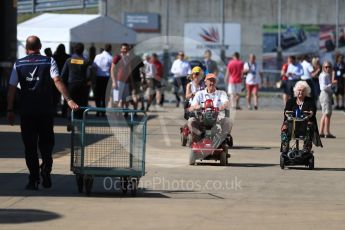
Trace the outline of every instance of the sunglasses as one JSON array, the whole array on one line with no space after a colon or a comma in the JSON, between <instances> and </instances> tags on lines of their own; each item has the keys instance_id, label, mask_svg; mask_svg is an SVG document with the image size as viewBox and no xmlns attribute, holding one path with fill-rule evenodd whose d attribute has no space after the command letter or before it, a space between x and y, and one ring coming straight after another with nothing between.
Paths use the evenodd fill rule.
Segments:
<instances>
[{"instance_id":1,"label":"sunglasses","mask_svg":"<svg viewBox=\"0 0 345 230\"><path fill-rule=\"evenodd\" d=\"M324 68L331 68L331 66L324 66Z\"/></svg>"},{"instance_id":2,"label":"sunglasses","mask_svg":"<svg viewBox=\"0 0 345 230\"><path fill-rule=\"evenodd\" d=\"M201 74L197 72L198 73L194 73L192 74L197 76Z\"/></svg>"}]
</instances>

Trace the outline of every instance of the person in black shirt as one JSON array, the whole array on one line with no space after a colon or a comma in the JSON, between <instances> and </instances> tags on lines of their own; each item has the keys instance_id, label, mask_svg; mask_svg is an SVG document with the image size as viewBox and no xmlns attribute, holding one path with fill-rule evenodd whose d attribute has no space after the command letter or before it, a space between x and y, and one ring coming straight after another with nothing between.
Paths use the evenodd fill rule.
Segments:
<instances>
[{"instance_id":1,"label":"person in black shirt","mask_svg":"<svg viewBox=\"0 0 345 230\"><path fill-rule=\"evenodd\" d=\"M344 85L345 79L344 81L345 73L345 68L344 57L342 54L338 53L336 56L336 62L333 69L332 76L332 80L337 82L335 92L334 91L336 98L336 104L335 109L337 110L339 109L340 110L344 109L344 91L345 83Z\"/></svg>"},{"instance_id":2,"label":"person in black shirt","mask_svg":"<svg viewBox=\"0 0 345 230\"><path fill-rule=\"evenodd\" d=\"M45 48L44 50L44 54L48 57L52 57L53 56L51 48L47 47L49 48Z\"/></svg>"},{"instance_id":3,"label":"person in black shirt","mask_svg":"<svg viewBox=\"0 0 345 230\"><path fill-rule=\"evenodd\" d=\"M142 60L139 56L135 54L131 46L131 49L129 55L131 72L131 76L134 84L130 84L130 90L132 99L131 101L135 110L136 108L137 110L139 101L141 102L143 108L144 106L144 102L143 93L141 89L142 87L142 80L141 73L140 69L145 66Z\"/></svg>"},{"instance_id":4,"label":"person in black shirt","mask_svg":"<svg viewBox=\"0 0 345 230\"><path fill-rule=\"evenodd\" d=\"M66 53L66 49L64 44L59 44L56 49L56 50L53 55L53 57L56 62L57 67L60 74L61 74L63 67L67 59L71 56ZM57 114L57 109L58 105L61 100L61 95L60 93L54 85L53 86L53 99L54 107L56 110L56 116ZM64 102L61 109L61 113L62 117L66 117L67 113L67 108L68 106L65 100Z\"/></svg>"},{"instance_id":5,"label":"person in black shirt","mask_svg":"<svg viewBox=\"0 0 345 230\"><path fill-rule=\"evenodd\" d=\"M218 75L218 68L217 63L213 60L211 59L212 55L212 54L211 50L207 49L204 53L203 68L206 76L209 73L214 73L212 74Z\"/></svg>"},{"instance_id":6,"label":"person in black shirt","mask_svg":"<svg viewBox=\"0 0 345 230\"><path fill-rule=\"evenodd\" d=\"M88 103L88 88L91 84L90 75L88 71L89 62L83 57L84 45L81 43L77 43L74 47L74 52L71 58L67 59L64 66L62 70L61 76L64 82L67 86L69 93L79 106L87 107ZM69 121L67 126L67 130L71 132L71 122L70 124L71 116L71 109L68 109L67 117ZM76 118L81 119L84 111L80 110L76 114Z\"/></svg>"}]
</instances>

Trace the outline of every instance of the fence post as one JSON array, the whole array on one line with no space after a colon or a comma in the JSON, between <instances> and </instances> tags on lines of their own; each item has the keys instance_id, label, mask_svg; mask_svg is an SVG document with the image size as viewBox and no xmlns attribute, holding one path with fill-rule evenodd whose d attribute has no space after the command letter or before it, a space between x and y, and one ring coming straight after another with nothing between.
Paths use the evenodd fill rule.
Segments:
<instances>
[{"instance_id":1,"label":"fence post","mask_svg":"<svg viewBox=\"0 0 345 230\"><path fill-rule=\"evenodd\" d=\"M32 13L35 13L36 11L36 0L32 0Z\"/></svg>"}]
</instances>

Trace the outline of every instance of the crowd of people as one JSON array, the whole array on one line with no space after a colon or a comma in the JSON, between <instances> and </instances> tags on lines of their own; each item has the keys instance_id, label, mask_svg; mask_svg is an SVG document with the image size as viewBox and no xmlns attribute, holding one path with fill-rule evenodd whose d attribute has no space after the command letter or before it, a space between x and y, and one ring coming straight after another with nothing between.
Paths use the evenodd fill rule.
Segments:
<instances>
[{"instance_id":1,"label":"crowd of people","mask_svg":"<svg viewBox=\"0 0 345 230\"><path fill-rule=\"evenodd\" d=\"M88 106L90 90L93 91L96 108L115 107L126 109L130 107L146 111L150 110L152 104L156 104L156 109L161 109L164 102L163 66L156 53L150 54L146 53L141 57L132 52L133 47L126 43L121 44L119 51L114 53L111 44L106 44L97 55L95 46L90 47L88 58L84 58L84 46L81 42L74 45L72 55L68 55L63 44L59 45L54 53L48 47L44 51L46 56L54 58L59 72L69 92L80 106ZM305 81L311 89L311 98L321 106L323 116L321 120L321 136L333 136L329 129L334 102L334 109L344 109L344 81L345 67L343 55L337 54L334 65L326 61L321 65L319 58L315 57L311 59L306 55L299 57L289 56L286 63L282 66L281 72L283 99L284 103L294 96L293 88L299 80ZM257 63L255 54L250 54L247 61L241 60L239 52L235 52L227 63L224 80L232 109L241 110L240 95L245 90L246 98L246 105L248 110L259 110L259 87L262 81L263 71ZM205 50L203 60L194 65L186 60L184 52L180 51L172 64L169 72L173 77L173 92L176 98L176 108L180 105L181 101L187 101L198 91L205 88L205 75L212 73L218 76L219 72L217 62L213 60L211 50ZM60 93L53 84L53 103L56 115L61 97ZM68 107L66 101L61 106L61 115L70 119L71 111ZM96 112L96 116L105 116L104 109ZM107 93L111 96L112 101L105 97ZM110 80L111 89L106 89ZM192 72L194 66L200 67ZM82 116L79 111L76 116ZM335 94L335 101L332 99ZM70 130L70 123L67 129Z\"/></svg>"},{"instance_id":2,"label":"crowd of people","mask_svg":"<svg viewBox=\"0 0 345 230\"><path fill-rule=\"evenodd\" d=\"M121 44L119 52L112 56L112 45L107 43L98 55L94 46L89 49L89 56L87 60L84 56L84 46L81 42L74 45L72 55L68 55L63 44L59 45L53 54L50 48L44 50L45 56L39 53L42 46L39 38L35 36L29 36L26 43L27 56L16 61L9 81L8 102L8 118L10 125L14 124L14 102L16 87L19 82L21 86L20 114L21 118L21 130L24 143L26 160L30 173L27 189L37 189L40 173L43 179L43 186L49 188L51 184L50 174L52 165L52 151L54 144L53 119L57 112L57 106L62 96L65 102L62 108L62 114L71 120L71 111L75 110L75 115L80 118L82 114L80 107L88 106L90 90L94 93L95 103L98 108L113 107L128 109L131 103L134 109L149 111L151 105L155 103L158 110L164 103L163 66L156 53L145 54L141 57L132 52L132 47L126 43ZM193 66L186 60L184 52L180 51L177 58L172 64L170 72L173 76L174 93L176 97L176 106L179 107L182 98L189 113L201 107L206 99L212 99L214 104L221 110L240 109L240 93L246 89L247 108L251 111L253 98L253 109L258 110L258 92L261 81L262 73L254 54L250 54L247 62L241 61L239 53L235 52L227 65L226 72L224 79L227 86L227 92L216 89L217 85L219 70L210 50L206 50L204 54L204 60ZM289 55L287 63L282 66L281 72L285 106L285 111L304 108L310 112L310 116L307 139L304 146L306 151L310 151L312 142L316 138L336 138L330 131L330 124L333 107L333 94L335 94L335 109L344 109L344 85L345 67L343 55L337 54L334 65L329 61L325 61L321 64L318 58L314 58L310 61L308 56L297 58ZM232 129L229 120L224 118L222 122L222 134L226 135ZM191 130L197 130L199 125L194 118L188 117L188 125ZM321 107L322 115L318 129L315 115L318 102ZM288 142L283 138L286 128L283 123L282 132L282 151L288 147ZM39 147L42 155L42 166L38 165L37 147ZM100 108L95 116L105 116L105 110ZM111 100L105 97L108 91L111 96ZM321 141L316 141L315 145L322 146ZM66 129L71 130L71 123L69 122Z\"/></svg>"},{"instance_id":3,"label":"crowd of people","mask_svg":"<svg viewBox=\"0 0 345 230\"><path fill-rule=\"evenodd\" d=\"M164 102L163 66L156 53L150 54L146 53L141 57L132 52L133 47L126 43L120 44L120 50L113 55L113 50L111 44L106 44L97 55L95 46L91 46L88 52L88 58L84 58L84 46L81 42L74 45L72 55L68 55L63 44L59 45L54 53L48 47L44 51L45 56L52 57L56 61L58 70L62 77L68 89L80 106L87 106L91 89L93 93L96 107L101 108L109 107L128 108L131 104L133 109L140 109L145 111L149 111L152 104L156 104L156 109L161 109ZM239 94L246 89L246 100L248 109L258 109L258 92L261 81L262 73L260 68L256 62L256 55L250 54L247 62L240 60L239 53L235 52L227 65L225 77L225 82L228 86L227 91L233 109L242 109L239 102L240 98ZM184 52L180 51L172 64L169 72L173 77L173 92L176 98L176 107L179 107L180 103L190 96L192 90L198 88L193 81L192 71L193 64L186 60ZM200 68L200 75L204 78L195 78L194 81L199 81L200 88L205 88L204 77L209 73L214 73L216 77L219 73L217 62L212 59L212 54L211 50L205 50L203 60L197 63ZM61 101L61 95L53 84L53 103L56 116L58 113L58 108ZM70 111L65 100L61 106L61 115L70 119ZM105 112L101 110L96 113L96 116L105 116ZM113 100L109 101L106 97L107 92ZM110 79L111 91L107 88ZM70 130L70 123L67 128Z\"/></svg>"}]
</instances>

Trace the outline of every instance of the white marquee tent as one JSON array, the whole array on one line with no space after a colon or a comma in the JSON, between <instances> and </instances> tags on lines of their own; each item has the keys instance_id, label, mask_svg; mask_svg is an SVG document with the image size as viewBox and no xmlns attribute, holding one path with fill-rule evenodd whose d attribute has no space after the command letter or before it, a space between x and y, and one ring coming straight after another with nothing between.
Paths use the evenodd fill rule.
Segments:
<instances>
[{"instance_id":1,"label":"white marquee tent","mask_svg":"<svg viewBox=\"0 0 345 230\"><path fill-rule=\"evenodd\" d=\"M41 39L42 45L42 51L49 46L54 53L57 46L61 43L65 45L67 53L69 52L71 47L71 43L81 42L85 44L89 44L93 43L102 45L106 43L116 44L120 44L124 42L131 44L136 44L136 32L128 28L110 17L98 15L82 14L56 14L46 13L26 21L18 25L17 29L18 51L18 58L25 56L25 41L28 36L35 35Z\"/></svg>"}]
</instances>

